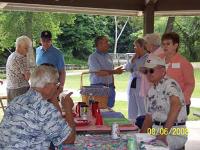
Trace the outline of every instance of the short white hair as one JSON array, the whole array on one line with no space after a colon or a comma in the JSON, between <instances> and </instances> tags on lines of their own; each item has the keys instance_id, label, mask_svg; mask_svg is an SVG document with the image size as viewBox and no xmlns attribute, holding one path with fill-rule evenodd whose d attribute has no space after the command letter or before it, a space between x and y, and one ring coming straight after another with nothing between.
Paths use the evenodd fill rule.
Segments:
<instances>
[{"instance_id":1,"label":"short white hair","mask_svg":"<svg viewBox=\"0 0 200 150\"><path fill-rule=\"evenodd\" d=\"M59 75L57 69L55 67L44 65L39 65L41 66L36 67L31 74L30 79L30 86L32 87L39 88L37 87L42 88L47 84L50 83L54 83L58 82Z\"/></svg>"},{"instance_id":2,"label":"short white hair","mask_svg":"<svg viewBox=\"0 0 200 150\"><path fill-rule=\"evenodd\" d=\"M32 46L32 42L30 38L26 36L22 35L24 36L21 36L16 39L16 43L14 44L16 44L16 48L20 46L21 45L25 45L29 46L30 49Z\"/></svg>"},{"instance_id":3,"label":"short white hair","mask_svg":"<svg viewBox=\"0 0 200 150\"><path fill-rule=\"evenodd\" d=\"M160 46L161 44L161 38L159 34L157 33L150 33L152 34L147 34L144 36L144 40L149 44L156 46Z\"/></svg>"}]
</instances>

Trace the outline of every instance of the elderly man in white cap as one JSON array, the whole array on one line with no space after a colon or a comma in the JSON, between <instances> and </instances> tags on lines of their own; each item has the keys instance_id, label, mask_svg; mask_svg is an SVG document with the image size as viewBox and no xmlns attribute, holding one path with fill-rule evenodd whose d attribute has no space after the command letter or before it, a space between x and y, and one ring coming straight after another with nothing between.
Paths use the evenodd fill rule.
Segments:
<instances>
[{"instance_id":1,"label":"elderly man in white cap","mask_svg":"<svg viewBox=\"0 0 200 150\"><path fill-rule=\"evenodd\" d=\"M147 112L143 126L141 130L142 133L145 132L152 134L156 136L156 138L154 142L166 145L168 145L170 149L174 150L183 148L187 140L187 133L188 135L187 129L185 125L186 118L186 106L184 101L184 97L180 87L176 81L166 76L165 62L159 57L155 55L150 54L146 60L144 66L143 73L146 74L148 80L153 84L148 93L146 98L147 108ZM184 132L178 132L182 130Z\"/></svg>"}]
</instances>

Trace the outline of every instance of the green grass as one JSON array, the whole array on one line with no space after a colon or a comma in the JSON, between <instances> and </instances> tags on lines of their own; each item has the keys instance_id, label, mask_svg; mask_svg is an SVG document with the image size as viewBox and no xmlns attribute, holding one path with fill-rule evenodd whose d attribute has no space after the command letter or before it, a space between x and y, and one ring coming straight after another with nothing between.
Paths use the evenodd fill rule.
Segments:
<instances>
[{"instance_id":1,"label":"green grass","mask_svg":"<svg viewBox=\"0 0 200 150\"><path fill-rule=\"evenodd\" d=\"M118 112L122 112L127 119L128 115L128 103L125 101L116 101L114 108L114 110ZM200 108L196 108L192 107L190 109L190 115L188 117L188 121L193 121L200 120L200 117L194 116L193 113L196 112L200 112Z\"/></svg>"},{"instance_id":2,"label":"green grass","mask_svg":"<svg viewBox=\"0 0 200 150\"><path fill-rule=\"evenodd\" d=\"M117 112L121 112L127 119L128 115L128 103L125 101L116 101L115 105L113 109ZM194 116L193 113L196 112L200 112L200 108L196 108L192 107L190 109L190 115L188 117L188 121L193 121L200 120L200 117ZM81 101L81 98L79 97L73 97L73 100L77 101ZM3 112L1 108L0 110L0 120L1 120L3 116Z\"/></svg>"},{"instance_id":3,"label":"green grass","mask_svg":"<svg viewBox=\"0 0 200 150\"><path fill-rule=\"evenodd\" d=\"M121 75L115 75L115 81L116 91L119 92L126 92L128 82L130 74L129 73L125 73ZM66 77L65 88L72 89L80 89L80 75L75 75L73 76L68 76ZM196 85L194 90L192 96L193 97L197 98L200 97L200 71L196 69L194 73L195 73L195 85ZM89 76L88 74L83 76L83 85L89 85Z\"/></svg>"},{"instance_id":4,"label":"green grass","mask_svg":"<svg viewBox=\"0 0 200 150\"><path fill-rule=\"evenodd\" d=\"M197 97L195 98L200 97L200 69L195 69L194 73L195 75L195 88L193 92L192 97Z\"/></svg>"}]
</instances>

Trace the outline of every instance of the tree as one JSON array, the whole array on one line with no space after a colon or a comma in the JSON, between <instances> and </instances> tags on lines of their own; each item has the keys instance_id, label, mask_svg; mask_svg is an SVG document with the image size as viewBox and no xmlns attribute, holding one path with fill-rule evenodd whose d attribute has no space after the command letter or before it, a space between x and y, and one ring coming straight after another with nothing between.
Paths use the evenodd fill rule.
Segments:
<instances>
[{"instance_id":1,"label":"tree","mask_svg":"<svg viewBox=\"0 0 200 150\"><path fill-rule=\"evenodd\" d=\"M173 30L173 24L175 20L175 17L168 17L167 25L166 26L165 33L172 32Z\"/></svg>"},{"instance_id":2,"label":"tree","mask_svg":"<svg viewBox=\"0 0 200 150\"><path fill-rule=\"evenodd\" d=\"M58 35L58 41L57 41L67 55L67 57L74 57L78 59L87 60L89 54L93 52L94 50L94 40L97 35L107 35L109 31L107 25L108 27L108 21L107 17L102 16L82 15L76 15L76 19L74 20L74 24L69 25L63 24L61 24L60 28L62 33Z\"/></svg>"},{"instance_id":3,"label":"tree","mask_svg":"<svg viewBox=\"0 0 200 150\"><path fill-rule=\"evenodd\" d=\"M177 17L175 23L175 30L179 33L181 42L180 45L180 52L185 56L191 61L199 61L200 59L199 48L200 50L200 41L199 43L200 35L200 17L196 16L194 17Z\"/></svg>"},{"instance_id":4,"label":"tree","mask_svg":"<svg viewBox=\"0 0 200 150\"><path fill-rule=\"evenodd\" d=\"M120 21L119 18L117 21L117 16L114 16L115 24L115 41L114 50L114 54L118 53L117 52L117 47L118 41L126 26L129 20L129 18L128 16L123 26L122 27L120 32L118 34L118 25Z\"/></svg>"},{"instance_id":5,"label":"tree","mask_svg":"<svg viewBox=\"0 0 200 150\"><path fill-rule=\"evenodd\" d=\"M0 42L1 51L3 51L8 48L13 47L14 47L14 43L17 37L21 36L22 35L26 35L30 37L36 44L37 45L39 41L38 41L40 34L41 30L48 30L52 31L53 35L53 39L55 39L60 31L59 26L61 22L67 24L72 24L75 18L74 15L70 15L55 13L40 13L26 12L22 12L2 11L0 17L0 31L1 35Z\"/></svg>"}]
</instances>

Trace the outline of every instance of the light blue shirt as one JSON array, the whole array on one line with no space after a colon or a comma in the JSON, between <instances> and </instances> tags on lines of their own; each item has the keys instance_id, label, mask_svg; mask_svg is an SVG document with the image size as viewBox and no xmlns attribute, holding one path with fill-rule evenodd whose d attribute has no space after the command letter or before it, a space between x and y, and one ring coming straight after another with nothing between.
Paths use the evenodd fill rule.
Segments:
<instances>
[{"instance_id":1,"label":"light blue shirt","mask_svg":"<svg viewBox=\"0 0 200 150\"><path fill-rule=\"evenodd\" d=\"M98 50L97 50L92 54L90 55L88 61L89 71L92 72L96 72L102 70L113 70L114 68L112 57L107 53L104 53ZM109 84L113 83L113 80L112 75L106 77L102 77L95 75L97 74L92 73L91 75L90 73L90 83L93 84L100 84L98 83L105 84Z\"/></svg>"},{"instance_id":2,"label":"light blue shirt","mask_svg":"<svg viewBox=\"0 0 200 150\"><path fill-rule=\"evenodd\" d=\"M52 46L45 51L42 46L41 46L36 49L36 64L39 65L46 63L54 65L57 69L59 71L63 70L65 68L64 59L62 52L53 46Z\"/></svg>"},{"instance_id":3,"label":"light blue shirt","mask_svg":"<svg viewBox=\"0 0 200 150\"><path fill-rule=\"evenodd\" d=\"M142 66L143 68L146 59L148 55L148 53L146 53L146 54L139 58L136 58L135 62L134 63L128 62L125 67L126 70L132 73L131 74L131 75L133 78L137 76L137 73Z\"/></svg>"},{"instance_id":4,"label":"light blue shirt","mask_svg":"<svg viewBox=\"0 0 200 150\"><path fill-rule=\"evenodd\" d=\"M58 145L62 143L69 135L71 133L71 129L62 117L60 113L55 107L41 96L42 95L31 88L29 91L22 95L13 99L8 106L5 112L4 117L0 125L0 150L9 150L13 149L18 150L48 150L51 141L54 145Z\"/></svg>"}]
</instances>

